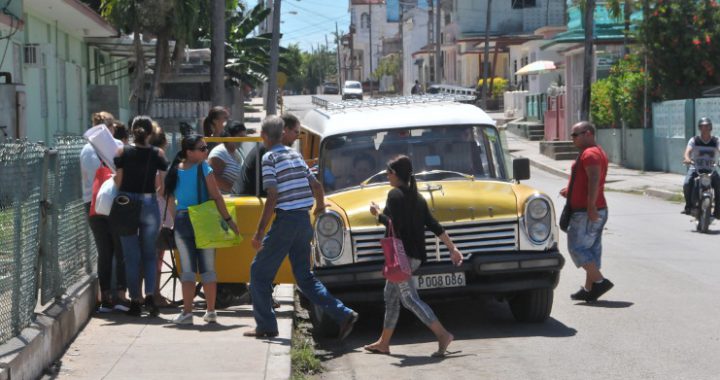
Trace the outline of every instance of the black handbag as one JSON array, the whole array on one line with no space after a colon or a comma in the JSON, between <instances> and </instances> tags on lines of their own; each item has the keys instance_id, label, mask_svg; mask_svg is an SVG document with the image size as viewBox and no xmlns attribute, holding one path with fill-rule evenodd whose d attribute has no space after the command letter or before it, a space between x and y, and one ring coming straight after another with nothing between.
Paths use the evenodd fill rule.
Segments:
<instances>
[{"instance_id":1,"label":"black handbag","mask_svg":"<svg viewBox=\"0 0 720 380\"><path fill-rule=\"evenodd\" d=\"M119 194L113 201L109 217L111 224L118 235L123 236L132 235L136 235L139 229L142 206L141 202L133 199L124 194ZM153 150L151 149L147 159L146 172L142 183L145 184L149 170L151 158ZM125 148L122 153L125 154Z\"/></svg>"},{"instance_id":2,"label":"black handbag","mask_svg":"<svg viewBox=\"0 0 720 380\"><path fill-rule=\"evenodd\" d=\"M132 199L126 195L122 194L116 197L113 202L109 217L115 231L121 236L132 235L137 235L140 223L141 211L142 206L141 202Z\"/></svg>"},{"instance_id":3,"label":"black handbag","mask_svg":"<svg viewBox=\"0 0 720 380\"><path fill-rule=\"evenodd\" d=\"M567 232L572 214L571 203L572 192L575 179L575 174L578 166L580 162L580 157L579 155L576 161L572 168L571 173L566 200L566 203L561 213L559 220L559 227L563 232Z\"/></svg>"}]
</instances>

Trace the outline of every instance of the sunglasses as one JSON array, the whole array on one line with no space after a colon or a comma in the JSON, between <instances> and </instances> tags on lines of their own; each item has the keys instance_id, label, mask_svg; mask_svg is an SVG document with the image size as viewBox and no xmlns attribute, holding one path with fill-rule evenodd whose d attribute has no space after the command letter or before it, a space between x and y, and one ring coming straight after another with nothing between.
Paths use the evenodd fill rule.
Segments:
<instances>
[{"instance_id":1,"label":"sunglasses","mask_svg":"<svg viewBox=\"0 0 720 380\"><path fill-rule=\"evenodd\" d=\"M574 138L579 136L587 132L588 131L582 131L580 132L575 132L571 133L571 137L573 137Z\"/></svg>"},{"instance_id":2,"label":"sunglasses","mask_svg":"<svg viewBox=\"0 0 720 380\"><path fill-rule=\"evenodd\" d=\"M194 150L203 152L207 152L208 151L208 147L207 145L203 145L203 146L196 148L192 149Z\"/></svg>"}]
</instances>

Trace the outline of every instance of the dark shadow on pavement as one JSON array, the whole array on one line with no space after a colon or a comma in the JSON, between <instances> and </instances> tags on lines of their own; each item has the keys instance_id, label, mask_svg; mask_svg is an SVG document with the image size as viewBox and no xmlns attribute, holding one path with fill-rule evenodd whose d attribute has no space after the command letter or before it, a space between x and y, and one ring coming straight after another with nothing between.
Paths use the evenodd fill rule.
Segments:
<instances>
[{"instance_id":1,"label":"dark shadow on pavement","mask_svg":"<svg viewBox=\"0 0 720 380\"><path fill-rule=\"evenodd\" d=\"M633 302L619 301L614 301L600 300L595 302L583 302L575 304L581 306L594 307L611 308L627 308L633 306L634 304Z\"/></svg>"},{"instance_id":2,"label":"dark shadow on pavement","mask_svg":"<svg viewBox=\"0 0 720 380\"><path fill-rule=\"evenodd\" d=\"M506 338L535 337L561 338L576 336L577 330L552 317L541 323L522 323L515 321L507 304L490 297L478 297L459 301L443 302L430 302L429 304L445 327L454 335L456 341L467 340ZM364 346L377 340L382 330L383 316L384 311L381 304L361 307L352 306L359 313L361 317L349 337L341 342L336 339L315 336L315 340L321 350L318 356L323 360L329 360L353 352L359 352ZM402 351L402 345L436 342L435 335L414 315L403 307L391 345L391 352Z\"/></svg>"},{"instance_id":3,"label":"dark shadow on pavement","mask_svg":"<svg viewBox=\"0 0 720 380\"><path fill-rule=\"evenodd\" d=\"M450 352L443 357L433 357L429 355L425 356L400 355L394 354L390 355L391 357L400 359L400 361L396 363L391 364L398 367L406 367L424 365L437 363L446 360L459 358L471 356L477 356L472 354L459 354L463 351L453 351L455 352Z\"/></svg>"},{"instance_id":4,"label":"dark shadow on pavement","mask_svg":"<svg viewBox=\"0 0 720 380\"><path fill-rule=\"evenodd\" d=\"M165 328L169 328L181 330L193 330L201 332L210 332L225 331L249 326L243 324L227 325L222 324L218 323L206 323L201 320L201 322L197 324L187 325L174 325L171 321L167 321L168 325L162 326Z\"/></svg>"}]
</instances>

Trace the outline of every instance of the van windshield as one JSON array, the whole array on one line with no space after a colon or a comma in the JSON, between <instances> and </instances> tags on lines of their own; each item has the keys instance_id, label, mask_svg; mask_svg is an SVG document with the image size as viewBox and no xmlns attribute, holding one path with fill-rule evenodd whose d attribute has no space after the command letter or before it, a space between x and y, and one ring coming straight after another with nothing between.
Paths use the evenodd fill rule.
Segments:
<instances>
[{"instance_id":1,"label":"van windshield","mask_svg":"<svg viewBox=\"0 0 720 380\"><path fill-rule=\"evenodd\" d=\"M417 181L492 179L507 179L502 147L497 130L490 126L437 126L354 133L326 138L321 144L319 175L327 193L353 187L383 183L387 183L385 172L387 161L399 155L406 155L411 158Z\"/></svg>"},{"instance_id":2,"label":"van windshield","mask_svg":"<svg viewBox=\"0 0 720 380\"><path fill-rule=\"evenodd\" d=\"M358 82L346 82L345 85L346 88L355 89L361 89L361 84Z\"/></svg>"}]
</instances>

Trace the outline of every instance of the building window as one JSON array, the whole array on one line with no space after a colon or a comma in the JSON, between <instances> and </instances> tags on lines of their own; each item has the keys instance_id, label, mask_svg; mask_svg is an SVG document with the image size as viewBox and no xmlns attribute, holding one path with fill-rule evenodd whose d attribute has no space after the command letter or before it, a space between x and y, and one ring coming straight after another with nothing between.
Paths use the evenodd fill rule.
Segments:
<instances>
[{"instance_id":1,"label":"building window","mask_svg":"<svg viewBox=\"0 0 720 380\"><path fill-rule=\"evenodd\" d=\"M370 17L368 13L363 13L361 16L361 29L365 29L370 27Z\"/></svg>"},{"instance_id":2,"label":"building window","mask_svg":"<svg viewBox=\"0 0 720 380\"><path fill-rule=\"evenodd\" d=\"M512 9L519 9L536 7L536 0L511 0Z\"/></svg>"}]
</instances>

